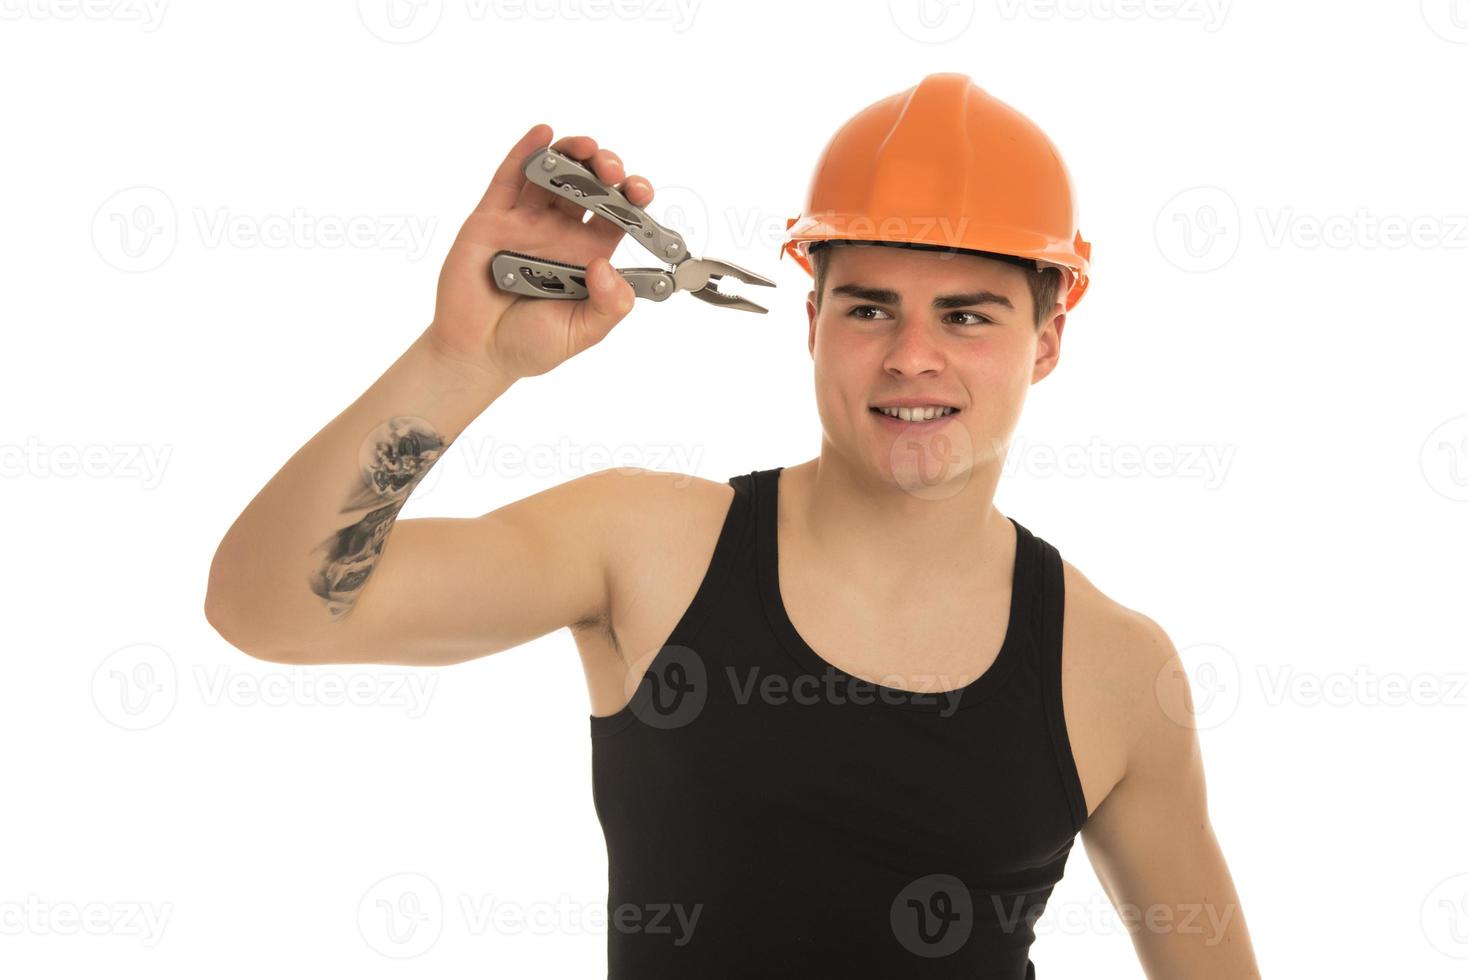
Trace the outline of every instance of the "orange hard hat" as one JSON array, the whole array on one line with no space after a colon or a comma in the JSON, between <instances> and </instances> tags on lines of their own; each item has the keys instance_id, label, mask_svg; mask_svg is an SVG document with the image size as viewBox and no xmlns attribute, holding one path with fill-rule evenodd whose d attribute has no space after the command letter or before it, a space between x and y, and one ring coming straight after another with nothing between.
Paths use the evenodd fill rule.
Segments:
<instances>
[{"instance_id":1,"label":"orange hard hat","mask_svg":"<svg viewBox=\"0 0 1468 980\"><path fill-rule=\"evenodd\" d=\"M787 236L780 249L813 275L808 246L819 241L893 242L1014 256L1062 269L1067 311L1077 305L1089 282L1090 244L1080 236L1070 175L1054 145L1030 119L987 93L962 73L931 73L914 87L875 102L852 117L833 136L817 161L802 216L787 219Z\"/></svg>"}]
</instances>

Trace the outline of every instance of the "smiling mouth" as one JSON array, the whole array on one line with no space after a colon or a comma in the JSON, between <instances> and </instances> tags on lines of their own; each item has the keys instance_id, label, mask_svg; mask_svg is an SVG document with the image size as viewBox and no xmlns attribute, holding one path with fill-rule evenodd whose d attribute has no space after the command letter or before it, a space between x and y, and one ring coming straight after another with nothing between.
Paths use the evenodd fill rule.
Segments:
<instances>
[{"instance_id":1,"label":"smiling mouth","mask_svg":"<svg viewBox=\"0 0 1468 980\"><path fill-rule=\"evenodd\" d=\"M869 409L872 413L896 421L920 424L926 422L936 422L960 413L960 409L948 407L940 408L935 411L920 409L892 408L884 409L873 406Z\"/></svg>"}]
</instances>

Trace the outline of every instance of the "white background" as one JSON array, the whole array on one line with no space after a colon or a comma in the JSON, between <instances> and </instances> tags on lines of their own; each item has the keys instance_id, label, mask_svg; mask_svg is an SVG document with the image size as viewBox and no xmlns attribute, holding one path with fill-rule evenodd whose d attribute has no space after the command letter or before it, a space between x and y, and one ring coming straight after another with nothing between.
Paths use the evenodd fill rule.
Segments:
<instances>
[{"instance_id":1,"label":"white background","mask_svg":"<svg viewBox=\"0 0 1468 980\"><path fill-rule=\"evenodd\" d=\"M325 4L0 0L0 209L6 666L0 697L8 792L0 814L0 974L30 976L604 976L605 849L591 804L587 695L569 632L452 668L339 667L297 670L248 658L217 637L201 614L208 564L226 527L288 456L375 380L428 324L438 263L497 163L533 122L597 137L658 188L653 213L686 230L693 248L777 278L767 317L721 311L686 297L640 307L601 344L548 375L519 383L466 431L405 507L404 516L472 516L607 465L639 465L714 479L809 459L819 448L803 309L808 279L776 250L826 138L855 111L936 71L960 71L1043 126L1070 166L1094 260L1092 289L1068 322L1060 370L1032 390L997 502L1117 599L1161 622L1184 655L1198 701L1212 812L1266 975L1460 977L1468 967L1468 854L1462 844L1465 689L1462 597L1468 508L1468 336L1460 296L1468 253L1467 3L1010 1L1004 2L722 3L432 0ZM1041 977L1141 977L1128 937L1077 846L1032 951ZM413 932L389 933L383 910L406 890L425 899ZM359 239L332 247L317 235L354 218ZM628 244L617 264L650 264Z\"/></svg>"}]
</instances>

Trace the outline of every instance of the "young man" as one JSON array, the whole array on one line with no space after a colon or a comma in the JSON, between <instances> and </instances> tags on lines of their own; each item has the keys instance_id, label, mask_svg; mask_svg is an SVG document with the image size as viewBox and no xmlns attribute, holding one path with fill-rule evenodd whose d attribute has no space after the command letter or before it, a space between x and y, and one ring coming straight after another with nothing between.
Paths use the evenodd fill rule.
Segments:
<instances>
[{"instance_id":1,"label":"young man","mask_svg":"<svg viewBox=\"0 0 1468 980\"><path fill-rule=\"evenodd\" d=\"M460 432L518 378L541 374L598 341L633 308L633 292L608 263L621 231L524 180L520 163L549 140L548 126L533 126L508 155L445 260L433 323L385 374L288 461L227 532L211 568L206 616L230 643L261 659L291 663L451 664L507 649L566 626L574 634L589 685L596 803L609 848L608 942L610 977L1033 977L1033 928L1079 834L1152 979L1258 977L1238 898L1211 828L1187 681L1171 642L1156 622L1107 598L1045 541L994 508L995 485L1028 388L1055 369L1067 312L1085 290L1089 248L1075 231L1068 178L1043 133L960 75L936 75L854 117L829 144L787 248L816 278L806 309L823 438L817 459L716 482L671 473L609 470L581 477L474 519L395 520L412 487ZM484 272L500 248L588 265L589 299L577 302L517 298L497 291ZM653 189L587 136L555 143L645 208Z\"/></svg>"}]
</instances>

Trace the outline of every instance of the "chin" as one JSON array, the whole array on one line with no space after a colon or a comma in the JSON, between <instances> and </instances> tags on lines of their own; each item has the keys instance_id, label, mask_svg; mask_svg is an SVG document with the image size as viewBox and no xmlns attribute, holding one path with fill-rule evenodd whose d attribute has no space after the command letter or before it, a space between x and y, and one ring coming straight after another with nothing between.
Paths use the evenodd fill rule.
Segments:
<instances>
[{"instance_id":1,"label":"chin","mask_svg":"<svg viewBox=\"0 0 1468 980\"><path fill-rule=\"evenodd\" d=\"M969 484L973 471L973 457L964 440L899 438L871 448L869 452L870 465L880 479L916 497L924 499L943 499L955 495Z\"/></svg>"}]
</instances>

